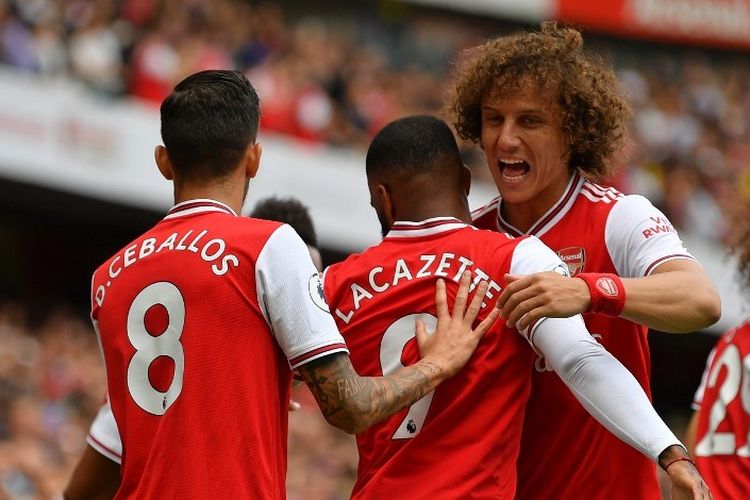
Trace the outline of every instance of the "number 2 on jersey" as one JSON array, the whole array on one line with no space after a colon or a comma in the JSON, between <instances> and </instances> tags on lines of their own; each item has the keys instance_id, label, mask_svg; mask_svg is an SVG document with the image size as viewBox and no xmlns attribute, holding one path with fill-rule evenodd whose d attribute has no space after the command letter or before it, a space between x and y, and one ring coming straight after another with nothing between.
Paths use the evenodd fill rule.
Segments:
<instances>
[{"instance_id":1,"label":"number 2 on jersey","mask_svg":"<svg viewBox=\"0 0 750 500\"><path fill-rule=\"evenodd\" d=\"M179 396L182 390L184 371L184 351L180 339L183 332L185 317L185 306L184 299L180 291L174 284L166 282L158 282L150 285L141 291L135 298L129 309L127 320L127 333L129 341L136 350L129 364L127 374L127 386L133 400L141 408L154 415L163 415ZM164 393L153 386L149 376L149 370L154 361L163 356L169 358L174 364L174 371L168 388ZM147 313L153 306L162 305L166 310L167 316L166 327L163 332L149 332L146 323Z\"/></svg>"},{"instance_id":2,"label":"number 2 on jersey","mask_svg":"<svg viewBox=\"0 0 750 500\"><path fill-rule=\"evenodd\" d=\"M717 397L710 409L708 427L705 436L696 444L695 455L701 456L732 455L736 453L739 456L750 457L750 434L747 438L745 445L735 451L736 441L735 432L717 432L718 427L725 420L727 412L727 406L740 394L743 411L750 415L750 354L742 360L739 349L734 345L730 344L722 353L713 366L706 382L706 388L715 386L722 367L726 367L726 375L718 392Z\"/></svg>"},{"instance_id":3,"label":"number 2 on jersey","mask_svg":"<svg viewBox=\"0 0 750 500\"><path fill-rule=\"evenodd\" d=\"M381 342L380 357L381 367L383 375L388 375L404 367L401 361L401 356L404 348L409 341L415 337L415 323L418 318L422 320L428 332L435 331L437 324L437 318L429 314L410 314L397 320L386 329ZM407 414L394 433L391 439L410 439L420 432L432 402L434 391L430 391L410 407Z\"/></svg>"}]
</instances>

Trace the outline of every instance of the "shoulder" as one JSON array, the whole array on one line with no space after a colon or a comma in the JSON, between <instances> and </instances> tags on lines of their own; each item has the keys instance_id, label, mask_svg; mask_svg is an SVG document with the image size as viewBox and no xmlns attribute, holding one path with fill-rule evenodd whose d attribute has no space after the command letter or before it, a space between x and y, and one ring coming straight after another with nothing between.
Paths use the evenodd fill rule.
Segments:
<instances>
[{"instance_id":1,"label":"shoulder","mask_svg":"<svg viewBox=\"0 0 750 500\"><path fill-rule=\"evenodd\" d=\"M485 205L472 211L470 215L475 226L483 228L496 227L495 221L498 208L501 202L501 197L498 196Z\"/></svg>"}]
</instances>

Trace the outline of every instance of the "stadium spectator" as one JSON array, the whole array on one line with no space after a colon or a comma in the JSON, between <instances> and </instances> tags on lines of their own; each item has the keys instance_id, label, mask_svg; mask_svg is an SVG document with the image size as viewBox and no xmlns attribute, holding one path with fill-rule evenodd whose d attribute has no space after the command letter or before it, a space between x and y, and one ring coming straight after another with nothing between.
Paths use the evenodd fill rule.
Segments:
<instances>
[{"instance_id":1,"label":"stadium spectator","mask_svg":"<svg viewBox=\"0 0 750 500\"><path fill-rule=\"evenodd\" d=\"M701 384L695 395L693 406L695 412L688 427L686 441L692 449L699 468L711 488L716 500L730 500L750 497L750 319L724 333L709 356ZM744 285L750 288L750 225L747 220L750 204L746 205L743 215L737 218L737 235L734 247Z\"/></svg>"},{"instance_id":2,"label":"stadium spectator","mask_svg":"<svg viewBox=\"0 0 750 500\"><path fill-rule=\"evenodd\" d=\"M298 235L286 224L237 217L260 161L261 147L256 141L260 105L256 93L242 73L230 71L202 71L182 80L161 106L163 146L156 146L155 157L161 174L174 183L175 205L160 223L101 265L92 278L92 316L105 359L109 400L122 443L120 497L206 495L219 493L245 498L285 498L286 436L291 368L300 372L330 424L355 433L411 404L462 368L484 333L497 316L496 308L472 331L488 283L483 282L466 310L469 276L464 272L452 315L448 314L445 282L438 281L436 293L439 323L430 337L419 322L416 327L422 360L390 376L360 378L351 367L345 345L325 305L318 275ZM169 473L177 467L183 472L179 476Z\"/></svg>"},{"instance_id":3,"label":"stadium spectator","mask_svg":"<svg viewBox=\"0 0 750 500\"><path fill-rule=\"evenodd\" d=\"M499 300L508 325L524 329L542 317L566 317L583 313L589 331L634 374L646 392L650 391L648 327L671 332L691 332L717 322L721 310L718 295L708 276L685 248L666 217L641 196L628 196L593 182L611 173L613 156L622 146L628 107L619 94L614 73L583 50L580 32L544 22L540 30L498 38L476 47L458 71L453 107L458 135L482 146L488 167L501 196L473 214L476 226L515 235L536 235L567 263L575 280L551 273L509 277ZM519 464L519 498L659 498L655 466L607 432L579 406L558 378L549 372L548 361L539 356L534 373L533 392L527 411ZM558 416L555 426L548 425L551 407ZM689 466L683 461L670 467Z\"/></svg>"}]
</instances>

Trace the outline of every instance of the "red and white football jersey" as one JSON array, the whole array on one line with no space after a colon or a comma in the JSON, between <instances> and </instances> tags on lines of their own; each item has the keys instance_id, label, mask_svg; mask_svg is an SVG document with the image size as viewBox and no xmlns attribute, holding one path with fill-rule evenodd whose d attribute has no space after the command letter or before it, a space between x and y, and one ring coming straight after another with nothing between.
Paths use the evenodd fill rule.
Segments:
<instances>
[{"instance_id":1,"label":"red and white football jersey","mask_svg":"<svg viewBox=\"0 0 750 500\"><path fill-rule=\"evenodd\" d=\"M519 479L518 498L528 499L659 499L655 466L650 460L611 434L584 410L558 376L547 367L542 356L535 361L532 393L527 411L519 463ZM575 173L562 196L526 233L538 237L568 265L571 276L584 272L615 273L623 278L648 276L659 264L675 259L694 259L684 247L675 230L665 216L643 197L632 195L626 196L614 189L593 184ZM650 396L650 359L646 327L622 319L596 314L583 314L587 330L633 374ZM472 213L475 226L519 236L523 233L502 218L499 197Z\"/></svg>"},{"instance_id":2,"label":"red and white football jersey","mask_svg":"<svg viewBox=\"0 0 750 500\"><path fill-rule=\"evenodd\" d=\"M358 477L351 496L357 499L410 498L513 498L516 486L516 464L525 406L529 392L534 352L517 331L509 329L500 320L487 332L470 361L463 370L412 406L373 426L357 436L359 455ZM560 259L535 238L513 238L490 231L480 231L454 218L435 218L417 223L397 222L381 243L328 268L324 275L325 293L337 324L350 349L353 366L362 376L379 376L392 373L417 361L419 354L414 338L415 320L420 317L429 329L435 326L435 280L440 277L446 280L451 304L462 272L470 269L475 283L482 279L490 283L482 316L496 303L505 272L522 274L547 270L567 271Z\"/></svg>"},{"instance_id":3,"label":"red and white football jersey","mask_svg":"<svg viewBox=\"0 0 750 500\"><path fill-rule=\"evenodd\" d=\"M121 442L122 482L116 498L230 498L261 499L285 497L287 414L292 369L315 358L347 349L324 302L320 282L305 245L288 225L237 216L228 206L209 200L194 200L176 205L157 225L107 260L94 274L92 285L92 318L100 340L106 367L109 399ZM102 447L113 448L113 440L101 443Z\"/></svg>"},{"instance_id":4,"label":"red and white football jersey","mask_svg":"<svg viewBox=\"0 0 750 500\"><path fill-rule=\"evenodd\" d=\"M696 393L693 408L699 412L695 450L697 465L716 500L731 500L750 498L750 321L725 333L710 355L701 385Z\"/></svg>"}]
</instances>

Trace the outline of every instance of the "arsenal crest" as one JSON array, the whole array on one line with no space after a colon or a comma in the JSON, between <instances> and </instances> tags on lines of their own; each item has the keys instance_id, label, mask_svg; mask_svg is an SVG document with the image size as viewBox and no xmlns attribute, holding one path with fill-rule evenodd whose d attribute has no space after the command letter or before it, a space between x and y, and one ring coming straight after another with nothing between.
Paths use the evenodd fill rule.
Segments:
<instances>
[{"instance_id":1,"label":"arsenal crest","mask_svg":"<svg viewBox=\"0 0 750 500\"><path fill-rule=\"evenodd\" d=\"M571 277L574 277L583 270L585 263L585 249L581 247L568 247L558 251L557 253L560 258L568 267Z\"/></svg>"}]
</instances>

